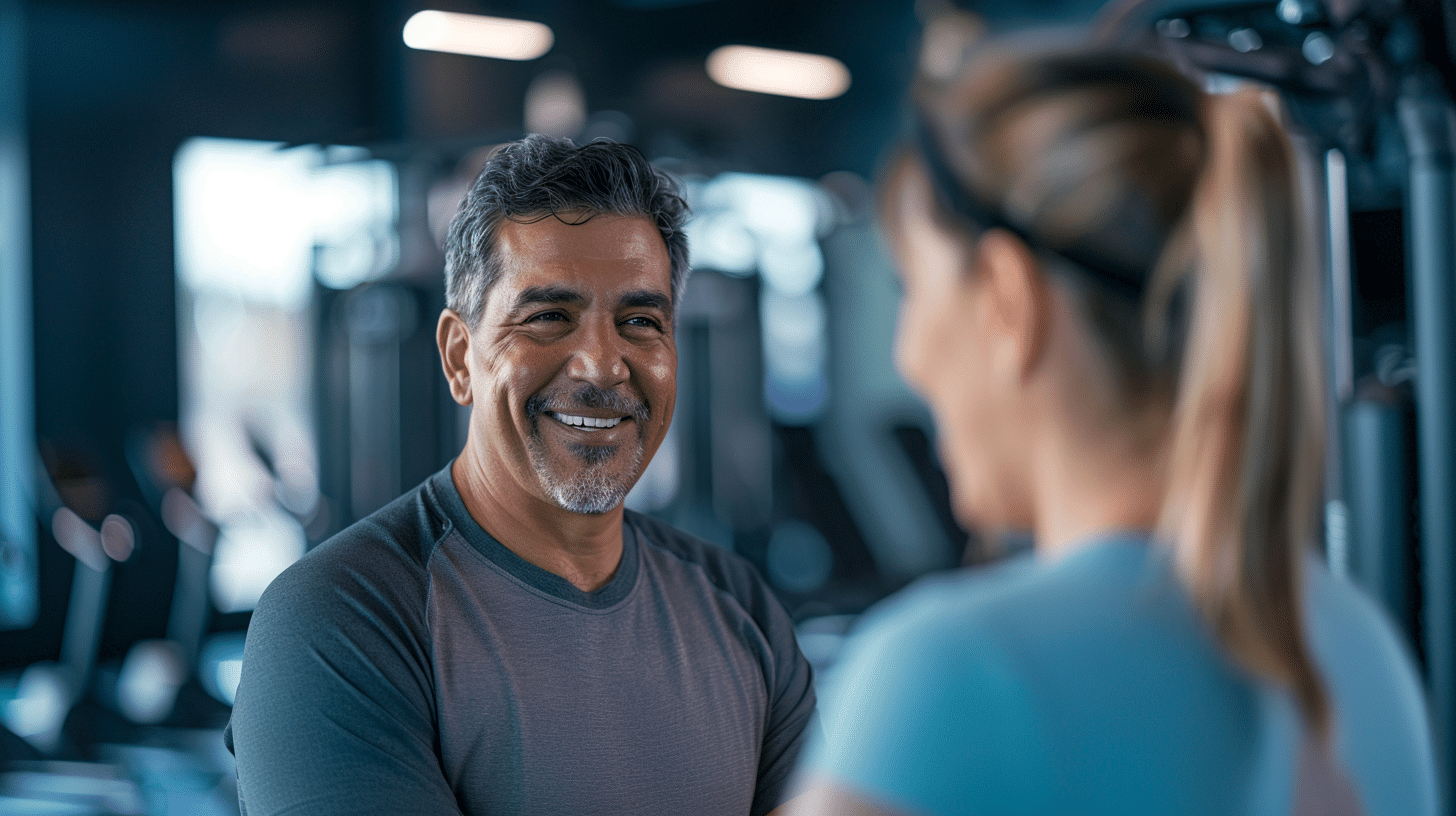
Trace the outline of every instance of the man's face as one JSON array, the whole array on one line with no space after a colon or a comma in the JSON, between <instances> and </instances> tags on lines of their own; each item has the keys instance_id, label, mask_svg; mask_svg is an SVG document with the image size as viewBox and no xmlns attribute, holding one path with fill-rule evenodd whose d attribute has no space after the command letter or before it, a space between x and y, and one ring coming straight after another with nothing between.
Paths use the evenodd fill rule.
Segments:
<instances>
[{"instance_id":1,"label":"man's face","mask_svg":"<svg viewBox=\"0 0 1456 816\"><path fill-rule=\"evenodd\" d=\"M604 513L619 505L665 436L674 406L676 365L669 255L658 229L646 218L597 215L580 224L581 217L564 214L527 223L505 220L496 238L502 273L488 292L479 324L471 333L469 360L471 397L473 402L471 442L494 483L509 490L511 484L528 494L576 513Z\"/></svg>"}]
</instances>

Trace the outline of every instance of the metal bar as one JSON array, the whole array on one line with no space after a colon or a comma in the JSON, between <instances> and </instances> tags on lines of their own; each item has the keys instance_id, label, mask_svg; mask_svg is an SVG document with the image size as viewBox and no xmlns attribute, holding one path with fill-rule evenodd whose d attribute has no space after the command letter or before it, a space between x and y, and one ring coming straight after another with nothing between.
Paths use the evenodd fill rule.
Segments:
<instances>
[{"instance_id":1,"label":"metal bar","mask_svg":"<svg viewBox=\"0 0 1456 816\"><path fill-rule=\"evenodd\" d=\"M1325 236L1325 306L1328 317L1325 323L1326 347L1330 375L1326 395L1326 468L1325 541L1327 562L1336 574L1347 574L1351 555L1349 512L1345 472L1349 465L1338 418L1354 394L1353 380L1350 221L1345 155L1338 149L1324 150Z\"/></svg>"},{"instance_id":2,"label":"metal bar","mask_svg":"<svg viewBox=\"0 0 1456 816\"><path fill-rule=\"evenodd\" d=\"M70 671L76 686L73 690L80 697L89 688L105 620L111 580L109 560L103 555L99 560L104 569L98 570L79 560L75 563L71 594L62 641L62 662Z\"/></svg>"},{"instance_id":3,"label":"metal bar","mask_svg":"<svg viewBox=\"0 0 1456 816\"><path fill-rule=\"evenodd\" d=\"M1410 504L1405 478L1406 433L1403 421L1403 406L1398 397L1392 393L1378 398L1362 398L1350 404L1343 418L1348 460L1346 489L1351 516L1353 572L1367 590L1381 601L1407 635L1412 631L1413 612L1408 585L1410 565L1406 517Z\"/></svg>"},{"instance_id":4,"label":"metal bar","mask_svg":"<svg viewBox=\"0 0 1456 816\"><path fill-rule=\"evenodd\" d=\"M375 511L395 498L401 490L400 420L400 344L406 334L405 316L409 307L397 287L382 284L355 290L348 301L350 460L351 472L349 509L352 521Z\"/></svg>"},{"instance_id":5,"label":"metal bar","mask_svg":"<svg viewBox=\"0 0 1456 816\"><path fill-rule=\"evenodd\" d=\"M1410 299L1417 372L1416 391L1420 514L1423 579L1423 629L1433 728L1443 792L1449 797L1455 789L1453 739L1456 735L1456 661L1453 654L1453 614L1456 610L1452 549L1456 533L1456 392L1456 301L1453 296L1453 266L1456 262L1456 164L1453 160L1453 109L1436 75L1414 74L1397 103L1409 159L1409 240Z\"/></svg>"},{"instance_id":6,"label":"metal bar","mask_svg":"<svg viewBox=\"0 0 1456 816\"><path fill-rule=\"evenodd\" d=\"M38 613L35 487L31 465L35 451L32 334L32 277L29 250L30 223L26 115L25 106L23 4L14 0L0 0L0 629L26 628L33 624Z\"/></svg>"},{"instance_id":7,"label":"metal bar","mask_svg":"<svg viewBox=\"0 0 1456 816\"><path fill-rule=\"evenodd\" d=\"M1332 310L1328 327L1330 334L1334 394L1338 404L1343 405L1352 398L1354 387L1352 340L1352 270L1350 236L1350 220L1346 163L1343 153L1337 149L1329 149L1325 154L1326 195L1328 207L1327 218L1329 293Z\"/></svg>"}]
</instances>

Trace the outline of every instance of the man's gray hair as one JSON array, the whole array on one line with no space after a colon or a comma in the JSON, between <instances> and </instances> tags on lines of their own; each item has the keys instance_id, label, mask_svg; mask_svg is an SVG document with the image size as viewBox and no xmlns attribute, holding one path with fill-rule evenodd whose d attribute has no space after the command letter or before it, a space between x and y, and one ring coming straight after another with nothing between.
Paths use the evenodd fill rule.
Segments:
<instances>
[{"instance_id":1,"label":"man's gray hair","mask_svg":"<svg viewBox=\"0 0 1456 816\"><path fill-rule=\"evenodd\" d=\"M446 303L473 329L481 318L487 292L502 272L497 252L497 233L504 218L527 223L561 214L570 224L599 214L643 217L655 224L665 243L669 256L673 300L677 299L690 266L686 236L682 228L689 212L676 179L651 165L637 148L602 138L577 147L572 141L533 134L496 150L469 191L448 230L445 249Z\"/></svg>"}]
</instances>

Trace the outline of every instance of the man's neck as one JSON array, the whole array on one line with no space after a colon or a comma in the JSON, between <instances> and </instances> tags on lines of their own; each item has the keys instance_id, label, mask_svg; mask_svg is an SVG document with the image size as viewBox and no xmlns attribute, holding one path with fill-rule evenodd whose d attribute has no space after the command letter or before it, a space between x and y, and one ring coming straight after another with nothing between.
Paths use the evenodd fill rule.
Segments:
<instances>
[{"instance_id":1,"label":"man's neck","mask_svg":"<svg viewBox=\"0 0 1456 816\"><path fill-rule=\"evenodd\" d=\"M591 592L607 584L616 573L623 550L622 526L623 510L620 505L603 514L574 513L521 491L509 474L484 467L466 448L451 467L451 476L467 510L475 521L505 547L526 561L563 578L581 590Z\"/></svg>"}]
</instances>

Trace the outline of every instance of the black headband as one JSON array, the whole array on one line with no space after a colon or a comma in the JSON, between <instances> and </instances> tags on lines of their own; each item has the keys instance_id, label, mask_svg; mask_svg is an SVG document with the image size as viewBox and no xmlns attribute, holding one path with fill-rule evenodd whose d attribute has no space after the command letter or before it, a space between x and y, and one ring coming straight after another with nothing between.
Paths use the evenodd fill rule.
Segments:
<instances>
[{"instance_id":1,"label":"black headband","mask_svg":"<svg viewBox=\"0 0 1456 816\"><path fill-rule=\"evenodd\" d=\"M950 167L937 141L927 116L922 113L916 117L916 136L920 153L937 197L950 213L982 230L998 228L1013 234L1035 252L1046 252L1061 257L1092 276L1098 283L1115 292L1137 301L1141 300L1150 270L1146 268L1122 263L1086 248L1053 246L1027 229L1011 222L999 209L981 200L963 185Z\"/></svg>"}]
</instances>

